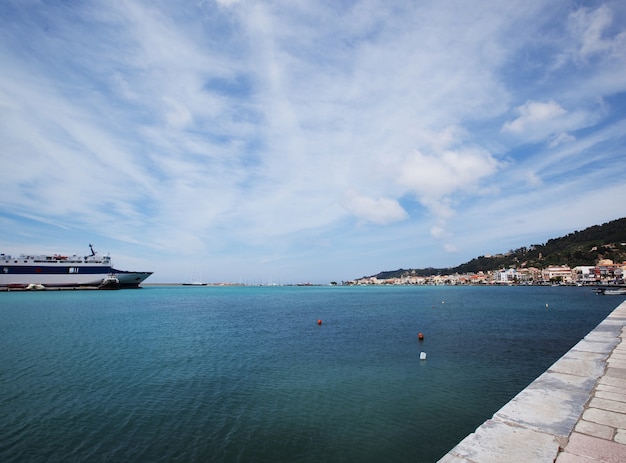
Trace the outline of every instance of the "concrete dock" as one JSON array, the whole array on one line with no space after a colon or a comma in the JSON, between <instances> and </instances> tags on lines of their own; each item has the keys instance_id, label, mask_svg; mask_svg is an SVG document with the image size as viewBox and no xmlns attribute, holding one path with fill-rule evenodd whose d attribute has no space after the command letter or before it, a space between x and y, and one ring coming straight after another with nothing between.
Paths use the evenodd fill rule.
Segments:
<instances>
[{"instance_id":1,"label":"concrete dock","mask_svg":"<svg viewBox=\"0 0 626 463\"><path fill-rule=\"evenodd\" d=\"M626 302L623 302L602 322L546 371L441 459L439 463L500 463L504 462L543 463L626 463L626 341Z\"/></svg>"}]
</instances>

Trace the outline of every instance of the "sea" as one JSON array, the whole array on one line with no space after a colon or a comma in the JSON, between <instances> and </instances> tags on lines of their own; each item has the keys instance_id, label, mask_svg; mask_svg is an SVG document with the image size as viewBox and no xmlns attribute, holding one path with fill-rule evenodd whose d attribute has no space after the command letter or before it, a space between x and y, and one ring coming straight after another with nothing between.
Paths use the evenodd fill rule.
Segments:
<instances>
[{"instance_id":1,"label":"sea","mask_svg":"<svg viewBox=\"0 0 626 463\"><path fill-rule=\"evenodd\" d=\"M599 296L585 287L403 286L350 287L314 286L218 287L206 286L148 286L137 290L0 292L0 462L436 462L578 342L626 298L617 296Z\"/></svg>"}]
</instances>

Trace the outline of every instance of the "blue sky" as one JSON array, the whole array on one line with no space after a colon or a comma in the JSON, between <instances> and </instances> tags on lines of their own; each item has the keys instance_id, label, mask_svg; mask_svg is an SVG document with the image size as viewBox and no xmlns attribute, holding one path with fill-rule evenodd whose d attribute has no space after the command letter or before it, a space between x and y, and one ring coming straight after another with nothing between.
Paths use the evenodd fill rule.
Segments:
<instances>
[{"instance_id":1,"label":"blue sky","mask_svg":"<svg viewBox=\"0 0 626 463\"><path fill-rule=\"evenodd\" d=\"M0 200L1 252L86 254L90 242L123 269L154 271L151 282L207 281L211 282L282 283L343 281L391 269L454 266L480 255L507 251L626 216L626 3L622 1L360 1L80 1L10 0L0 3Z\"/></svg>"}]
</instances>

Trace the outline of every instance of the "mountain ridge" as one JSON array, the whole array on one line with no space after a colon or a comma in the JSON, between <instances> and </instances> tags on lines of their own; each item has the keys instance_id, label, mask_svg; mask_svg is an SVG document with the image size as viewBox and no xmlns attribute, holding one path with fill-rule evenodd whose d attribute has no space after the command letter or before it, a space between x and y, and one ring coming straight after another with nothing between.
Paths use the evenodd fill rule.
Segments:
<instances>
[{"instance_id":1,"label":"mountain ridge","mask_svg":"<svg viewBox=\"0 0 626 463\"><path fill-rule=\"evenodd\" d=\"M596 265L599 260L608 259L618 262L626 262L626 217L597 225L591 226L579 231L575 231L559 238L553 238L542 244L534 244L527 247L523 247L500 254L479 256L467 262L454 267L441 268L401 269L381 272L372 276L380 279L399 278L407 275L428 276L450 274L463 274L493 271L504 268L527 268L531 267L544 268L551 265L588 266Z\"/></svg>"}]
</instances>

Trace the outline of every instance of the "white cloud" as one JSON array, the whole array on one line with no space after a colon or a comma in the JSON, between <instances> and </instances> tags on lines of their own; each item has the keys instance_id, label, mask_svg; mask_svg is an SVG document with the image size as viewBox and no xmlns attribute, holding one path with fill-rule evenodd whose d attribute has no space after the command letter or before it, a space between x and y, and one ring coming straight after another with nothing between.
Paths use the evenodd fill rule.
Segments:
<instances>
[{"instance_id":1,"label":"white cloud","mask_svg":"<svg viewBox=\"0 0 626 463\"><path fill-rule=\"evenodd\" d=\"M215 0L215 2L219 5L228 7L234 5L238 3L240 3L241 0Z\"/></svg>"},{"instance_id":2,"label":"white cloud","mask_svg":"<svg viewBox=\"0 0 626 463\"><path fill-rule=\"evenodd\" d=\"M430 232L432 237L439 239L449 236L449 232L442 226L441 225L432 226Z\"/></svg>"},{"instance_id":3,"label":"white cloud","mask_svg":"<svg viewBox=\"0 0 626 463\"><path fill-rule=\"evenodd\" d=\"M595 55L607 53L611 55L617 54L623 56L626 45L626 33L620 32L611 37L609 28L613 21L613 13L608 5L602 4L597 9L581 8L572 13L569 18L569 26L576 40L576 44L578 47L578 57L582 60L587 60Z\"/></svg>"},{"instance_id":4,"label":"white cloud","mask_svg":"<svg viewBox=\"0 0 626 463\"><path fill-rule=\"evenodd\" d=\"M450 253L454 253L458 252L458 248L453 244L448 243L450 244L445 244L444 247L445 252Z\"/></svg>"},{"instance_id":5,"label":"white cloud","mask_svg":"<svg viewBox=\"0 0 626 463\"><path fill-rule=\"evenodd\" d=\"M345 204L346 208L359 218L378 224L387 224L403 220L407 218L407 213L396 200L388 198L376 198L376 199L350 192L347 196Z\"/></svg>"},{"instance_id":6,"label":"white cloud","mask_svg":"<svg viewBox=\"0 0 626 463\"><path fill-rule=\"evenodd\" d=\"M562 72L555 73L555 90L569 100L578 104L582 101L592 101L597 98L612 95L626 90L626 81L623 77L626 72L626 33L623 26L626 20L626 10L622 1L605 1L596 8L580 8L573 11L568 15L566 24L567 28L557 40L558 44L555 62L555 67ZM567 85L559 85L566 81Z\"/></svg>"},{"instance_id":7,"label":"white cloud","mask_svg":"<svg viewBox=\"0 0 626 463\"><path fill-rule=\"evenodd\" d=\"M520 115L517 119L506 123L503 127L503 131L507 132L511 132L519 135L536 128L561 117L568 113L560 105L553 101L545 102L530 101L516 109Z\"/></svg>"},{"instance_id":8,"label":"white cloud","mask_svg":"<svg viewBox=\"0 0 626 463\"><path fill-rule=\"evenodd\" d=\"M466 148L459 150L447 150L437 153L427 154L417 151L406 156L403 163L399 165L400 171L398 179L398 183L404 186L419 198L425 200L435 200L460 190L464 190L474 186L482 179L494 174L498 167L498 161L484 150L477 148Z\"/></svg>"},{"instance_id":9,"label":"white cloud","mask_svg":"<svg viewBox=\"0 0 626 463\"><path fill-rule=\"evenodd\" d=\"M582 128L593 124L597 118L598 114L591 114L584 110L569 112L553 100L545 102L535 101L529 101L516 109L520 116L515 119L505 123L502 128L502 132L511 134L521 138L528 142L536 142L551 137L552 141L550 143L567 141L572 139L565 132Z\"/></svg>"}]
</instances>

